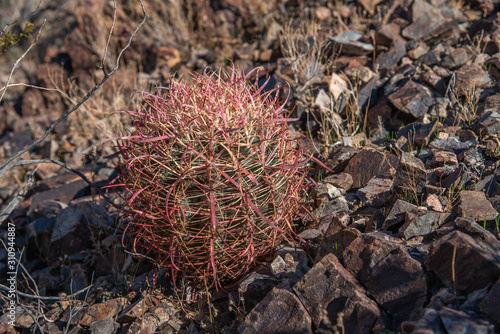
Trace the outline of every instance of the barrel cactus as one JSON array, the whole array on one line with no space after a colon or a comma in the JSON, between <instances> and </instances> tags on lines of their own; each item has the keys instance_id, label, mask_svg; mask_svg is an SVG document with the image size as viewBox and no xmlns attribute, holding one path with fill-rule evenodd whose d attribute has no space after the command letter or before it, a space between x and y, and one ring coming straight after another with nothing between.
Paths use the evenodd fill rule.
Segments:
<instances>
[{"instance_id":1,"label":"barrel cactus","mask_svg":"<svg viewBox=\"0 0 500 334\"><path fill-rule=\"evenodd\" d=\"M284 240L292 241L296 239L293 222L304 208L306 158L297 134L290 131L287 122L288 113L273 92L264 93L254 84L249 84L249 75L234 69L227 75L217 73L194 75L192 81L172 80L167 88L158 88L155 94L141 92L144 103L141 111L127 111L135 126L135 133L115 139L121 158L121 174L113 184L124 189L123 196L126 201L127 229L131 236L134 250L151 258L159 265L169 268L173 280L180 276L218 288L228 281L242 277L258 259L270 253Z\"/></svg>"}]
</instances>

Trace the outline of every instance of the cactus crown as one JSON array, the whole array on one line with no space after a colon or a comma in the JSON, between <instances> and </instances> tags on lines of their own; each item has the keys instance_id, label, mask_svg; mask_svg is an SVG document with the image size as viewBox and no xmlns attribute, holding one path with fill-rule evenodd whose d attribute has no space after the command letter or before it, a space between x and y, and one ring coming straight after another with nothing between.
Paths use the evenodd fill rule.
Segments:
<instances>
[{"instance_id":1,"label":"cactus crown","mask_svg":"<svg viewBox=\"0 0 500 334\"><path fill-rule=\"evenodd\" d=\"M141 111L128 111L135 125L136 133L116 139L122 160L122 172L111 187L123 187L128 210L124 212L131 217L127 229L133 238L134 251L149 251L149 256L154 255L157 263L170 269L174 282L178 275L216 287L230 280L242 277L257 259L272 252L284 239L293 241L295 236L292 223L303 208L306 160L297 134L290 131L286 122L288 115L276 97L272 97L273 91L262 93L262 89L248 83L248 75L234 69L227 77L218 73L195 75L191 83L172 80L168 88L159 88L156 94L140 92L145 102Z\"/></svg>"}]
</instances>

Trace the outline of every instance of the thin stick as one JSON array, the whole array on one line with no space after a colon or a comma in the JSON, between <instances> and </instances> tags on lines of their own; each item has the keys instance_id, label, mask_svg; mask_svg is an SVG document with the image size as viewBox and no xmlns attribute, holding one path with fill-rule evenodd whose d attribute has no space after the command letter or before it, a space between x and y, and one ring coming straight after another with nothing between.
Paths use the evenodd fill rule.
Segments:
<instances>
[{"instance_id":1,"label":"thin stick","mask_svg":"<svg viewBox=\"0 0 500 334\"><path fill-rule=\"evenodd\" d=\"M113 18L112 25L110 29L107 41L105 48L103 57L101 62L102 64L102 68L104 75L108 75L107 74L105 67L105 61L107 54L108 47L110 43L111 36L114 29L116 18L117 9L116 4L116 0L113 1L114 7Z\"/></svg>"},{"instance_id":2,"label":"thin stick","mask_svg":"<svg viewBox=\"0 0 500 334\"><path fill-rule=\"evenodd\" d=\"M29 16L30 16L38 10L41 4L41 0L39 0L39 1L36 8L31 12L22 17L21 17L10 23L5 26L0 32L0 36L2 35L9 26L13 25L18 22Z\"/></svg>"},{"instance_id":3,"label":"thin stick","mask_svg":"<svg viewBox=\"0 0 500 334\"><path fill-rule=\"evenodd\" d=\"M75 106L71 108L62 114L60 118L53 123L51 125L42 136L26 147L22 149L15 154L0 165L0 178L10 169L11 169L10 165L13 161L24 153L31 150L46 138L53 130L57 125L65 119L72 113L78 109L112 76L118 69L120 60L124 52L131 44L133 38L145 22L148 16L146 11L142 0L140 0L141 6L143 11L144 17L140 24L136 28L129 38L127 44L122 48L117 57L114 68L108 73L104 76L102 80L93 87Z\"/></svg>"},{"instance_id":4,"label":"thin stick","mask_svg":"<svg viewBox=\"0 0 500 334\"><path fill-rule=\"evenodd\" d=\"M34 42L33 42L23 54L20 58L17 59L12 68L5 87L8 87L13 74L16 68L20 62L29 52L37 42L41 33L42 30L46 22L46 20L44 20L42 25L39 30ZM6 92L6 89L4 89L1 96L0 97L0 102L2 101L4 96Z\"/></svg>"}]
</instances>

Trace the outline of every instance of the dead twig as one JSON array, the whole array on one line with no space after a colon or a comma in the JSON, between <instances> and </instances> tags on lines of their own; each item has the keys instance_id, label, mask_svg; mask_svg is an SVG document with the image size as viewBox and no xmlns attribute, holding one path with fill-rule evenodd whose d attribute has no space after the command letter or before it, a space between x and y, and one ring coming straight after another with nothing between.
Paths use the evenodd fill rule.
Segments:
<instances>
[{"instance_id":1,"label":"dead twig","mask_svg":"<svg viewBox=\"0 0 500 334\"><path fill-rule=\"evenodd\" d=\"M30 45L26 51L17 59L12 68L6 84L1 96L0 97L0 102L2 101L5 94L7 90L6 88L9 86L12 76L16 68L21 61L37 43L42 30L46 22L46 20L44 20L41 27L40 28L34 42Z\"/></svg>"},{"instance_id":2,"label":"dead twig","mask_svg":"<svg viewBox=\"0 0 500 334\"><path fill-rule=\"evenodd\" d=\"M141 22L132 33L129 38L126 45L120 51L116 59L115 66L110 72L106 72L103 67L104 76L82 99L71 108L66 111L54 122L48 128L43 135L24 148L20 150L1 164L0 165L0 178L9 170L16 166L40 163L54 163L63 167L80 176L86 182L94 188L100 190L80 172L58 161L50 159L34 160L25 160L14 162L21 155L31 150L44 140L53 130L56 126L84 104L120 67L120 60L123 54L131 44L133 38L146 21L148 16L142 0L138 0L140 1L144 17ZM16 207L20 204L20 200L16 196L0 214L0 226ZM12 75L15 69L19 63L36 43L43 27L42 25L34 42L16 62L13 67L6 85L3 90L0 98L0 102L9 86ZM107 202L116 207L116 205L103 194L103 196ZM107 45L104 56L103 54L102 64L104 64L107 51ZM113 31L114 23L110 30Z\"/></svg>"},{"instance_id":3,"label":"dead twig","mask_svg":"<svg viewBox=\"0 0 500 334\"><path fill-rule=\"evenodd\" d=\"M41 4L41 0L39 0L36 8L31 12L19 18L14 21L13 21L5 26L0 32L0 36L4 34L5 30L10 26L15 24L20 21L30 16L38 10Z\"/></svg>"},{"instance_id":4,"label":"dead twig","mask_svg":"<svg viewBox=\"0 0 500 334\"><path fill-rule=\"evenodd\" d=\"M0 226L20 204L27 194L31 189L33 187L34 181L34 175L39 166L37 166L34 171L30 174L26 184L22 190L18 193L0 213Z\"/></svg>"}]
</instances>

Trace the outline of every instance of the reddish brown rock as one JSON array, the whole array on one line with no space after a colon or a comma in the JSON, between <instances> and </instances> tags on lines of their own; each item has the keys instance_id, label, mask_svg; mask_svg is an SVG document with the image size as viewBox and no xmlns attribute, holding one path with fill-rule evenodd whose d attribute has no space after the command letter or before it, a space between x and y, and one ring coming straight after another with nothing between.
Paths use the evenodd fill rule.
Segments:
<instances>
[{"instance_id":1,"label":"reddish brown rock","mask_svg":"<svg viewBox=\"0 0 500 334\"><path fill-rule=\"evenodd\" d=\"M381 306L392 314L397 321L406 320L414 312L421 310L426 299L427 289L426 276L419 262L412 258L404 247L393 238L378 231L362 235L352 242L343 254L345 267L354 275L376 301Z\"/></svg>"},{"instance_id":2,"label":"reddish brown rock","mask_svg":"<svg viewBox=\"0 0 500 334\"><path fill-rule=\"evenodd\" d=\"M358 190L356 194L366 205L374 207L381 207L390 199L391 195L391 190L393 182L392 178L388 176L375 176L368 182L366 186Z\"/></svg>"},{"instance_id":3,"label":"reddish brown rock","mask_svg":"<svg viewBox=\"0 0 500 334\"><path fill-rule=\"evenodd\" d=\"M360 152L360 150L352 147L348 147L342 146L343 147L336 148L332 151L329 158L326 163L327 167L333 170L335 173L342 172L347 165L350 159L355 155Z\"/></svg>"},{"instance_id":4,"label":"reddish brown rock","mask_svg":"<svg viewBox=\"0 0 500 334\"><path fill-rule=\"evenodd\" d=\"M458 160L456 154L452 152L442 151L438 151L433 154L433 156L432 160L428 160L427 162L428 164L428 168L433 168L442 167L448 165L456 165L458 164Z\"/></svg>"},{"instance_id":5,"label":"reddish brown rock","mask_svg":"<svg viewBox=\"0 0 500 334\"><path fill-rule=\"evenodd\" d=\"M394 168L397 164L397 158L393 155L387 154L383 152L367 149L366 149L352 157L344 171L352 176L353 180L353 188L360 188L365 187L372 178L377 175L384 176L391 176L394 172Z\"/></svg>"},{"instance_id":6,"label":"reddish brown rock","mask_svg":"<svg viewBox=\"0 0 500 334\"><path fill-rule=\"evenodd\" d=\"M456 88L458 93L462 94L472 90L474 86L474 88L483 88L489 86L492 82L488 72L484 70L481 66L474 64L469 64L461 67L456 73Z\"/></svg>"},{"instance_id":7,"label":"reddish brown rock","mask_svg":"<svg viewBox=\"0 0 500 334\"><path fill-rule=\"evenodd\" d=\"M311 319L308 313L297 297L292 293L286 290L278 288L274 288L266 297L259 302L247 316L242 324L238 327L238 333L247 334L260 333L264 334L283 333L312 334Z\"/></svg>"},{"instance_id":8,"label":"reddish brown rock","mask_svg":"<svg viewBox=\"0 0 500 334\"><path fill-rule=\"evenodd\" d=\"M323 259L314 266L294 288L294 290L302 303L311 315L315 325L320 328L324 328L323 315L325 311L327 319L333 324L337 324L337 317L341 314L345 330L345 333L369 333L377 319L382 315L374 301L367 297L364 289L348 271L340 264L335 255L331 254L327 254Z\"/></svg>"},{"instance_id":9,"label":"reddish brown rock","mask_svg":"<svg viewBox=\"0 0 500 334\"><path fill-rule=\"evenodd\" d=\"M465 191L460 191L459 197L460 203L459 203L457 212L459 216L464 217L471 217L477 222L481 224L485 221L492 221L497 217L498 213L491 204L491 202L486 199L484 192L478 191L467 191L463 190Z\"/></svg>"},{"instance_id":10,"label":"reddish brown rock","mask_svg":"<svg viewBox=\"0 0 500 334\"><path fill-rule=\"evenodd\" d=\"M376 59L376 64L380 70L386 70L395 67L406 54L406 43L404 39L398 36L391 44L389 48L386 52L382 52Z\"/></svg>"},{"instance_id":11,"label":"reddish brown rock","mask_svg":"<svg viewBox=\"0 0 500 334\"><path fill-rule=\"evenodd\" d=\"M343 172L341 173L335 174L327 176L324 180L325 183L328 183L333 185L338 188L343 189L341 190L347 191L351 188L353 184L353 180L352 176L348 173Z\"/></svg>"},{"instance_id":12,"label":"reddish brown rock","mask_svg":"<svg viewBox=\"0 0 500 334\"><path fill-rule=\"evenodd\" d=\"M409 153L403 152L401 156L397 170L395 179L394 183L394 187L399 189L401 192L405 192L412 195L421 193L425 187L427 178L427 174L426 169L423 162L419 159Z\"/></svg>"},{"instance_id":13,"label":"reddish brown rock","mask_svg":"<svg viewBox=\"0 0 500 334\"><path fill-rule=\"evenodd\" d=\"M395 108L411 118L416 119L422 116L429 111L430 107L435 104L432 92L426 87L409 79L409 81L403 85L400 89L398 89L388 97L389 101L393 104Z\"/></svg>"},{"instance_id":14,"label":"reddish brown rock","mask_svg":"<svg viewBox=\"0 0 500 334\"><path fill-rule=\"evenodd\" d=\"M349 246L352 241L358 237L361 233L358 229L351 227L346 227L344 223L337 217L334 217L331 222L321 241L316 254L315 263L317 263L327 254L332 253L338 257L342 257L342 252Z\"/></svg>"},{"instance_id":15,"label":"reddish brown rock","mask_svg":"<svg viewBox=\"0 0 500 334\"><path fill-rule=\"evenodd\" d=\"M90 324L96 321L101 320L107 318L113 317L119 313L123 308L127 306L128 302L126 298L116 298L104 303L95 304L89 307L84 311L85 313L80 323L81 325L86 326L90 326Z\"/></svg>"},{"instance_id":16,"label":"reddish brown rock","mask_svg":"<svg viewBox=\"0 0 500 334\"><path fill-rule=\"evenodd\" d=\"M378 45L383 45L387 46L391 45L392 41L396 39L396 38L400 38L399 34L400 32L400 26L395 23L392 22L385 25L381 28L380 28L375 37L375 40Z\"/></svg>"},{"instance_id":17,"label":"reddish brown rock","mask_svg":"<svg viewBox=\"0 0 500 334\"><path fill-rule=\"evenodd\" d=\"M476 239L471 236L458 231L453 231L433 243L425 263L426 268L434 272L446 286L457 291L462 294L467 294L479 289L484 288L488 283L492 283L496 281L500 274L500 258L498 255L498 245L494 248L481 240L481 237Z\"/></svg>"}]
</instances>

